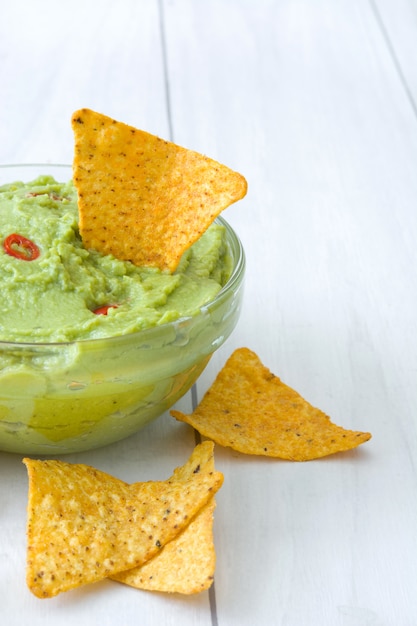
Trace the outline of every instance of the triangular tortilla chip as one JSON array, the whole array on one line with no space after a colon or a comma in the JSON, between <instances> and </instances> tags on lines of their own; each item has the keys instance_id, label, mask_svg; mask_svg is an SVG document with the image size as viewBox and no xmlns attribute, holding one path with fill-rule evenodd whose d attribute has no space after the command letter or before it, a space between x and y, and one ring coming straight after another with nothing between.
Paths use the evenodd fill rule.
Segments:
<instances>
[{"instance_id":1,"label":"triangular tortilla chip","mask_svg":"<svg viewBox=\"0 0 417 626\"><path fill-rule=\"evenodd\" d=\"M201 236L222 210L246 195L247 183L242 175L207 157L88 109L82 109L73 114L72 123L75 139L75 150L73 166L73 180L78 192L81 237L85 246L141 266L157 267L162 270L174 271L183 253Z\"/></svg>"},{"instance_id":2,"label":"triangular tortilla chip","mask_svg":"<svg viewBox=\"0 0 417 626\"><path fill-rule=\"evenodd\" d=\"M297 392L286 385L263 365L255 353L246 348L240 348L233 353L200 403L190 416L175 410L170 411L177 420L186 422L195 428L198 432L223 446L230 447L242 453L268 456L297 461L306 461L354 448L371 438L370 433L347 430L332 423L329 417L302 398Z\"/></svg>"},{"instance_id":3,"label":"triangular tortilla chip","mask_svg":"<svg viewBox=\"0 0 417 626\"><path fill-rule=\"evenodd\" d=\"M179 470L168 481L139 483L129 485L103 472L82 464L71 464L55 460L38 461L24 458L29 478L29 494L27 532L28 542L27 585L36 596L43 598L54 596L61 592L114 575L119 572L139 566L159 552L163 546L179 534L211 499L223 482L222 473L201 470L201 459L211 458L213 447L209 447L197 448L185 466L194 470L183 473Z\"/></svg>"}]
</instances>

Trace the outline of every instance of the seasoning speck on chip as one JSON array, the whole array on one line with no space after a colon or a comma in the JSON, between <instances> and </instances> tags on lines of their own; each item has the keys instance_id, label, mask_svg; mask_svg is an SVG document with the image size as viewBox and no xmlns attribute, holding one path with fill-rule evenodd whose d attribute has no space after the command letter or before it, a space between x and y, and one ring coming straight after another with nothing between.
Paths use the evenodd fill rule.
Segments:
<instances>
[{"instance_id":1,"label":"seasoning speck on chip","mask_svg":"<svg viewBox=\"0 0 417 626\"><path fill-rule=\"evenodd\" d=\"M188 462L181 468L175 470L172 477L165 481L152 481L130 485L101 471L83 464L72 464L56 460L40 460L24 459L29 479L27 534L27 584L32 593L41 598L48 598L85 584L95 582L141 565L159 553L163 547L177 536L213 498L223 481L223 475L213 469L213 444L196 446Z\"/></svg>"},{"instance_id":2,"label":"seasoning speck on chip","mask_svg":"<svg viewBox=\"0 0 417 626\"><path fill-rule=\"evenodd\" d=\"M223 210L246 195L247 183L243 176L210 158L88 109L81 109L73 114L72 123L75 139L75 151L73 165L73 180L78 192L80 233L84 246L137 265L174 271L183 253L200 237Z\"/></svg>"},{"instance_id":3,"label":"seasoning speck on chip","mask_svg":"<svg viewBox=\"0 0 417 626\"><path fill-rule=\"evenodd\" d=\"M240 348L233 353L200 403L192 414L187 415L175 410L171 410L172 416L193 426L198 432L223 446L230 447L242 453L267 456L296 461L305 461L352 449L372 438L370 433L347 430L331 422L329 417L319 409L312 406L294 390L286 385L266 367L262 363L256 354L247 348Z\"/></svg>"}]
</instances>

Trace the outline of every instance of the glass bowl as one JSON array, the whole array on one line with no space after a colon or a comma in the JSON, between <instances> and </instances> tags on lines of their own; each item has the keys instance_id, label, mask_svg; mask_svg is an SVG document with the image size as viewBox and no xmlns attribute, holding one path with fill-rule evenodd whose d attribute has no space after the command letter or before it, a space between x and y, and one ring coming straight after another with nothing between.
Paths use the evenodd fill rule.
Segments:
<instances>
[{"instance_id":1,"label":"glass bowl","mask_svg":"<svg viewBox=\"0 0 417 626\"><path fill-rule=\"evenodd\" d=\"M131 435L168 409L189 390L205 367L213 352L221 346L234 329L240 314L245 266L244 250L235 232L222 217L218 221L225 226L227 243L233 267L229 280L213 300L202 307L196 315L137 332L115 337L56 343L26 343L0 342L0 450L25 454L51 455L83 451L106 445ZM65 182L73 176L69 165L31 164L30 165L0 166L0 185L19 180L27 182L42 174L50 174L60 182Z\"/></svg>"}]
</instances>

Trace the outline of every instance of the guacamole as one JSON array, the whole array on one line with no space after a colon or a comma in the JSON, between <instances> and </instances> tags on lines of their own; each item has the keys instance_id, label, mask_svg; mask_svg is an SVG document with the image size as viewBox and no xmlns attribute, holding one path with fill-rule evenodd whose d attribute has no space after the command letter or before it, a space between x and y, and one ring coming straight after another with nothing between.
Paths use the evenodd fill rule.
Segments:
<instances>
[{"instance_id":1,"label":"guacamole","mask_svg":"<svg viewBox=\"0 0 417 626\"><path fill-rule=\"evenodd\" d=\"M50 176L41 176L26 185L20 182L0 186L0 281L2 293L2 314L0 318L0 450L29 454L49 454L77 452L109 444L132 434L173 405L190 387L203 370L211 355L228 337L236 324L240 311L244 270L244 256L237 237L220 217L183 256L175 273L140 267L84 248L78 230L77 194L71 181L62 185Z\"/></svg>"},{"instance_id":2,"label":"guacamole","mask_svg":"<svg viewBox=\"0 0 417 626\"><path fill-rule=\"evenodd\" d=\"M71 181L62 185L50 176L42 176L27 184L19 182L0 186L0 280L2 295L2 314L0 320L0 341L27 342L63 342L123 335L169 322L185 316L192 316L206 303L212 300L228 280L231 270L231 262L225 241L225 227L215 222L193 246L186 251L174 273L141 267L84 248L78 230L77 194Z\"/></svg>"}]
</instances>

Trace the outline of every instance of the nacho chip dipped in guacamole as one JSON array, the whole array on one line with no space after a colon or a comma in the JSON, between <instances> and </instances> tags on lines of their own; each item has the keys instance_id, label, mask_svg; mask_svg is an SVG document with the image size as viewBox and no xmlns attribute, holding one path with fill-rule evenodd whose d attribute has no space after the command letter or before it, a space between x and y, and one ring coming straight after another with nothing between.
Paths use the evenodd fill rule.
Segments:
<instances>
[{"instance_id":1,"label":"nacho chip dipped in guacamole","mask_svg":"<svg viewBox=\"0 0 417 626\"><path fill-rule=\"evenodd\" d=\"M294 390L286 385L266 367L261 362L257 355L247 348L240 348L233 353L200 403L191 415L186 415L176 410L171 410L172 416L193 426L198 432L223 446L230 447L242 453L267 456L296 461L305 461L352 449L371 438L371 433L346 430L332 423L327 415L307 402Z\"/></svg>"},{"instance_id":2,"label":"nacho chip dipped in guacamole","mask_svg":"<svg viewBox=\"0 0 417 626\"><path fill-rule=\"evenodd\" d=\"M142 266L174 271L182 255L207 229L214 220L226 207L240 199L246 194L247 184L243 176L210 158L88 109L81 109L73 114L72 123L75 139L75 152L73 166L73 180L78 192L80 220L80 233L85 247Z\"/></svg>"},{"instance_id":3,"label":"nacho chip dipped in guacamole","mask_svg":"<svg viewBox=\"0 0 417 626\"><path fill-rule=\"evenodd\" d=\"M81 464L72 464L56 460L41 460L24 459L29 477L29 488L27 534L27 585L34 595L41 598L48 598L85 584L91 583L141 565L159 553L163 546L174 539L208 503L222 484L223 474L211 470L210 462L213 452L213 444L198 446L186 464L183 473L179 470L167 481L128 484L94 468ZM204 459L209 462L208 471L202 463Z\"/></svg>"}]
</instances>

